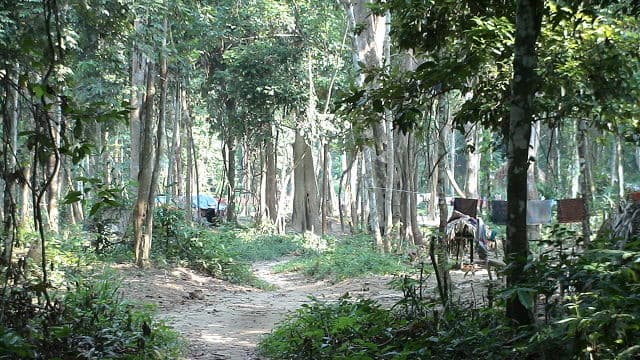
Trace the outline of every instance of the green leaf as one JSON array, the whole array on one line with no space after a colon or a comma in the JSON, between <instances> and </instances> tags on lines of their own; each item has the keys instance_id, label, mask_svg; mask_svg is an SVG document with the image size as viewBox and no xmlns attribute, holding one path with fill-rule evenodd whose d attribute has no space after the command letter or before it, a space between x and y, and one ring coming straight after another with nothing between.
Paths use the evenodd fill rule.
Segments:
<instances>
[{"instance_id":1,"label":"green leaf","mask_svg":"<svg viewBox=\"0 0 640 360\"><path fill-rule=\"evenodd\" d=\"M516 290L516 292L519 301L527 310L531 311L534 309L535 301L535 294L536 294L535 290L527 288L520 288Z\"/></svg>"},{"instance_id":2,"label":"green leaf","mask_svg":"<svg viewBox=\"0 0 640 360\"><path fill-rule=\"evenodd\" d=\"M78 191L69 191L63 200L63 204L69 204L77 202L81 200L82 200L82 192Z\"/></svg>"}]
</instances>

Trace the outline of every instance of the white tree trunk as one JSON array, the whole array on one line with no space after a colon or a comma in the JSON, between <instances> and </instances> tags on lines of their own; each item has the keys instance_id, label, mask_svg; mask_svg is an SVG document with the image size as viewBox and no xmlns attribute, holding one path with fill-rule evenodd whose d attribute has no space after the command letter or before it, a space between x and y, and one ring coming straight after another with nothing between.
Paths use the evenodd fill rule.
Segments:
<instances>
[{"instance_id":1,"label":"white tree trunk","mask_svg":"<svg viewBox=\"0 0 640 360\"><path fill-rule=\"evenodd\" d=\"M372 160L372 149L365 145L364 152L365 174L365 180L368 193L369 203L369 224L374 235L375 243L376 247L381 251L383 250L383 241L380 229L379 219L377 206L375 177L373 173Z\"/></svg>"}]
</instances>

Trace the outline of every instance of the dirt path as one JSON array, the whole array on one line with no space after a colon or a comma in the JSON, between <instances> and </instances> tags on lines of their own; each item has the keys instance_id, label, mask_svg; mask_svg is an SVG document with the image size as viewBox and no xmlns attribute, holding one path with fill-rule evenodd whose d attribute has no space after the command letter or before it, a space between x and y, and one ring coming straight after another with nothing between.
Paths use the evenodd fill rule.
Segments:
<instances>
[{"instance_id":1,"label":"dirt path","mask_svg":"<svg viewBox=\"0 0 640 360\"><path fill-rule=\"evenodd\" d=\"M162 317L189 341L189 356L185 359L260 359L255 348L262 335L267 333L290 312L309 300L310 294L319 299L334 300L348 292L354 297L365 297L378 300L384 304L393 304L401 298L400 292L389 289L387 284L393 278L380 276L349 280L336 284L310 281L301 275L293 273L276 274L272 270L279 262L262 262L254 265L254 271L258 277L276 286L276 290L267 291L232 284L198 274L187 268L137 270L128 266L123 272L124 280L123 292L126 298L157 304ZM470 293L464 290L485 279L486 272L467 277L455 272L451 274L461 293Z\"/></svg>"},{"instance_id":2,"label":"dirt path","mask_svg":"<svg viewBox=\"0 0 640 360\"><path fill-rule=\"evenodd\" d=\"M296 273L276 274L272 270L279 262L262 262L253 265L254 271L258 277L276 286L277 290L263 290L231 284L220 280L200 275L187 268L176 268L169 270L150 269L141 271L134 268L126 268L123 290L125 297L135 300L157 304L162 317L190 342L188 359L260 359L256 354L255 348L261 336L271 331L276 323L285 318L286 314L308 301L311 294L319 299L334 300L348 292L354 297L367 297L377 299L386 303L392 303L400 299L400 294L387 288L391 277L372 277L364 279L350 280L333 285L325 282L313 282Z\"/></svg>"}]
</instances>

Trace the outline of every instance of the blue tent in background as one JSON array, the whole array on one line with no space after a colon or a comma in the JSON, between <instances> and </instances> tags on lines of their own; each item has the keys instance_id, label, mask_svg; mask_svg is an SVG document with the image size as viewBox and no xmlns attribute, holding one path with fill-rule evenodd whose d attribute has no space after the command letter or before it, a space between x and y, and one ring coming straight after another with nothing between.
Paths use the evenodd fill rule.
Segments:
<instances>
[{"instance_id":1,"label":"blue tent in background","mask_svg":"<svg viewBox=\"0 0 640 360\"><path fill-rule=\"evenodd\" d=\"M216 209L223 210L227 208L225 204L218 204L218 200L214 196L207 194L201 194L197 195L192 195L192 208L207 209Z\"/></svg>"}]
</instances>

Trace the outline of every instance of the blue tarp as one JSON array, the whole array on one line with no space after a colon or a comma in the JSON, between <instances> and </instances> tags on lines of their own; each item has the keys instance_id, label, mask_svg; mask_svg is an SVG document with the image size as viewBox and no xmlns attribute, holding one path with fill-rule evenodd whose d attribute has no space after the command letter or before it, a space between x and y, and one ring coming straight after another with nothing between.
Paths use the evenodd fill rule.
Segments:
<instances>
[{"instance_id":1,"label":"blue tarp","mask_svg":"<svg viewBox=\"0 0 640 360\"><path fill-rule=\"evenodd\" d=\"M207 194L200 194L199 197L195 195L192 196L192 207L196 209L196 205L200 209L207 209L226 210L226 204L218 204L218 200L214 196Z\"/></svg>"}]
</instances>

